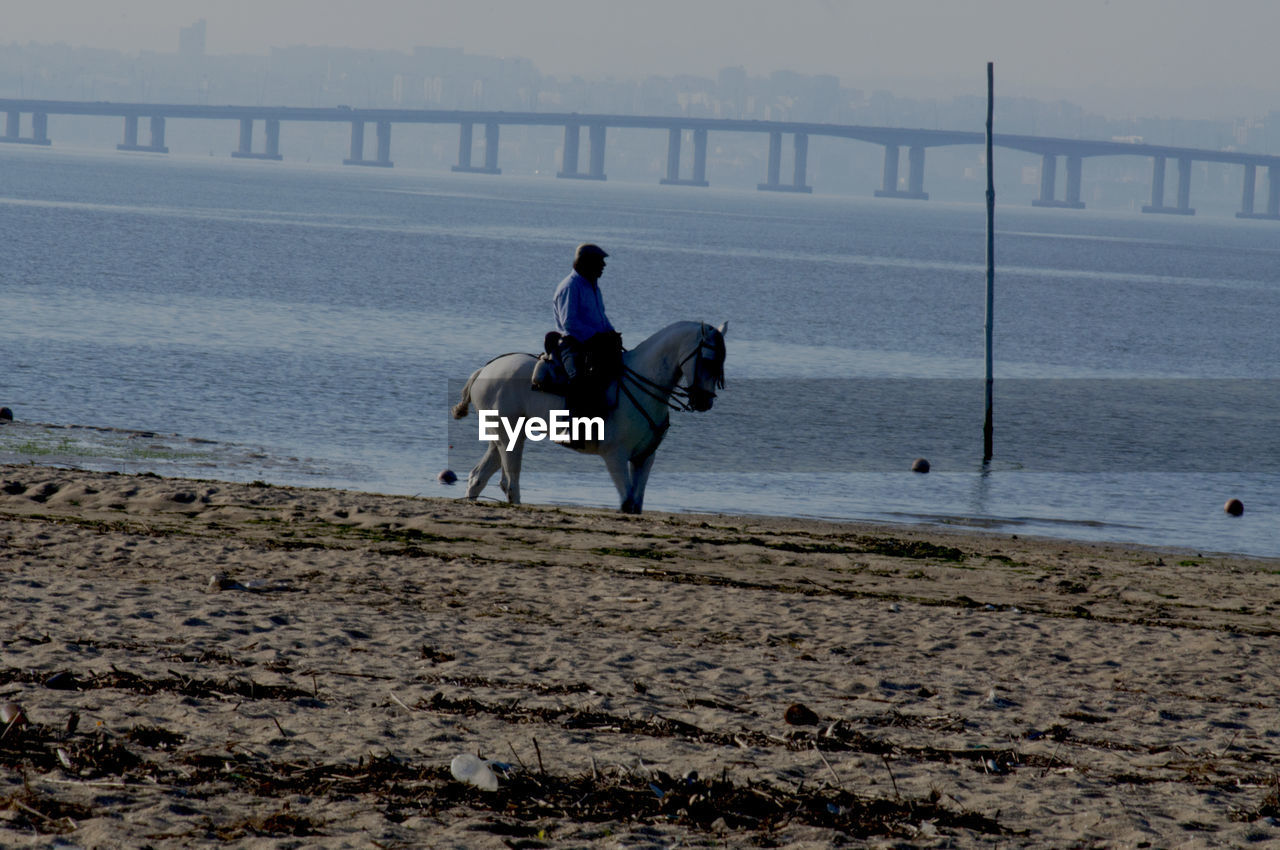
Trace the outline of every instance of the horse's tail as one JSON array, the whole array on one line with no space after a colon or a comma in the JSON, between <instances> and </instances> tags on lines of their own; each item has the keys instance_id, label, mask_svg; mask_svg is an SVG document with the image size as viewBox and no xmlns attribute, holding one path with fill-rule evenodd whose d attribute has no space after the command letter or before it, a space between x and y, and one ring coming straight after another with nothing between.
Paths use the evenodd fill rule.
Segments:
<instances>
[{"instance_id":1,"label":"horse's tail","mask_svg":"<svg viewBox=\"0 0 1280 850\"><path fill-rule=\"evenodd\" d=\"M482 369L477 369L470 377L462 390L460 402L451 408L452 417L456 419L460 419L467 416L471 399L471 392L472 386Z\"/></svg>"}]
</instances>

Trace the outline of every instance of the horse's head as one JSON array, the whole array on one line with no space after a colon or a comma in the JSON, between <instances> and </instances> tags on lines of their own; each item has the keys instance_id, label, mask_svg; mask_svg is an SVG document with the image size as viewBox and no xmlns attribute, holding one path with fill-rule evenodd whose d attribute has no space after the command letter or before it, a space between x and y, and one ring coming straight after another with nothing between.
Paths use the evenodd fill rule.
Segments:
<instances>
[{"instance_id":1,"label":"horse's head","mask_svg":"<svg viewBox=\"0 0 1280 850\"><path fill-rule=\"evenodd\" d=\"M711 409L716 395L716 390L724 386L724 367L726 352L724 336L727 330L727 321L717 328L705 323L701 325L700 336L695 356L691 358L692 370L686 370L688 381L687 389L690 408L695 411L703 412Z\"/></svg>"}]
</instances>

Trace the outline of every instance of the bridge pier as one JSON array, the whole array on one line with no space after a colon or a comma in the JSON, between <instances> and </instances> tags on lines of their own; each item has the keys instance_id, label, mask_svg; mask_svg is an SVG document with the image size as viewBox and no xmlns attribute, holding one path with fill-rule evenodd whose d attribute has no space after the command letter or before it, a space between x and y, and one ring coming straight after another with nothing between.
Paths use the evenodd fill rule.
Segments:
<instances>
[{"instance_id":1,"label":"bridge pier","mask_svg":"<svg viewBox=\"0 0 1280 850\"><path fill-rule=\"evenodd\" d=\"M151 149L155 151L167 153L168 149L165 143L165 118L162 116L156 116L152 115L150 119L150 133Z\"/></svg>"},{"instance_id":2,"label":"bridge pier","mask_svg":"<svg viewBox=\"0 0 1280 850\"><path fill-rule=\"evenodd\" d=\"M352 120L352 125L349 157L343 160L343 165L354 165L392 168L393 164L390 158L390 140L391 122L386 120L376 121L377 152L377 159L372 160L364 158L364 120Z\"/></svg>"},{"instance_id":3,"label":"bridge pier","mask_svg":"<svg viewBox=\"0 0 1280 850\"><path fill-rule=\"evenodd\" d=\"M693 130L694 156L691 179L680 179L680 170L681 145L683 130L673 126L669 131L667 166L667 176L660 181L660 185L679 185L703 187L709 186L705 176L706 169L707 131L703 129Z\"/></svg>"},{"instance_id":4,"label":"bridge pier","mask_svg":"<svg viewBox=\"0 0 1280 850\"><path fill-rule=\"evenodd\" d=\"M496 174L500 174L501 170L497 167L499 126L494 122L485 123L485 163L482 167L472 165L473 141L473 122L462 122L460 128L458 164L452 167L453 172Z\"/></svg>"},{"instance_id":5,"label":"bridge pier","mask_svg":"<svg viewBox=\"0 0 1280 850\"><path fill-rule=\"evenodd\" d=\"M501 170L497 167L499 128L498 124L491 122L485 124L485 164L481 166L472 165L473 143L473 122L463 122L460 127L459 155L458 164L451 169L456 172L496 174L500 174Z\"/></svg>"},{"instance_id":6,"label":"bridge pier","mask_svg":"<svg viewBox=\"0 0 1280 850\"><path fill-rule=\"evenodd\" d=\"M812 187L805 184L807 165L808 133L795 133L793 138L794 156L793 183L785 184L780 182L782 131L771 131L767 181L758 185L758 190L806 193L812 193Z\"/></svg>"},{"instance_id":7,"label":"bridge pier","mask_svg":"<svg viewBox=\"0 0 1280 850\"><path fill-rule=\"evenodd\" d=\"M391 129L391 122L387 120L379 120L376 124L377 148L377 159L374 165L381 167L392 167L393 163L390 159Z\"/></svg>"},{"instance_id":8,"label":"bridge pier","mask_svg":"<svg viewBox=\"0 0 1280 850\"><path fill-rule=\"evenodd\" d=\"M560 178L576 178L580 176L578 170L578 163L580 140L580 126L576 124L566 124L563 144L561 169L556 176Z\"/></svg>"},{"instance_id":9,"label":"bridge pier","mask_svg":"<svg viewBox=\"0 0 1280 850\"><path fill-rule=\"evenodd\" d=\"M1241 210L1237 214L1237 218L1248 218L1253 216L1254 212L1256 177L1256 165L1251 163L1244 166L1243 186L1242 195Z\"/></svg>"},{"instance_id":10,"label":"bridge pier","mask_svg":"<svg viewBox=\"0 0 1280 850\"><path fill-rule=\"evenodd\" d=\"M252 147L253 125L255 121L251 118L240 118L239 148L231 153L231 157L238 158L260 159L278 161L284 159L279 153L279 119L265 119L265 147L263 152L254 152Z\"/></svg>"},{"instance_id":11,"label":"bridge pier","mask_svg":"<svg viewBox=\"0 0 1280 850\"><path fill-rule=\"evenodd\" d=\"M1085 205L1080 199L1082 179L1082 157L1074 154L1067 157L1067 193L1066 204L1069 208L1084 209Z\"/></svg>"},{"instance_id":12,"label":"bridge pier","mask_svg":"<svg viewBox=\"0 0 1280 850\"><path fill-rule=\"evenodd\" d=\"M558 178L574 179L605 180L604 165L606 127L602 124L588 125L590 149L589 153L589 172L580 172L578 168L580 150L581 124L575 123L565 125L565 131L561 170L557 174Z\"/></svg>"},{"instance_id":13,"label":"bridge pier","mask_svg":"<svg viewBox=\"0 0 1280 850\"><path fill-rule=\"evenodd\" d=\"M32 143L40 145L49 145L51 142L48 136L47 128L48 118L47 113L35 112L32 116Z\"/></svg>"},{"instance_id":14,"label":"bridge pier","mask_svg":"<svg viewBox=\"0 0 1280 850\"><path fill-rule=\"evenodd\" d=\"M1241 211L1236 214L1236 218L1249 219L1257 219L1280 220L1280 167L1274 166L1267 166L1267 207L1265 212L1258 213L1254 211L1256 174L1256 164L1246 164L1245 169Z\"/></svg>"},{"instance_id":15,"label":"bridge pier","mask_svg":"<svg viewBox=\"0 0 1280 850\"><path fill-rule=\"evenodd\" d=\"M1066 167L1067 184L1066 199L1061 201L1056 200L1056 188L1057 154L1045 153L1042 159L1040 196L1032 201L1032 206L1043 207L1081 209L1086 206L1080 201L1080 194L1082 170L1082 158L1076 155L1068 155Z\"/></svg>"},{"instance_id":16,"label":"bridge pier","mask_svg":"<svg viewBox=\"0 0 1280 850\"><path fill-rule=\"evenodd\" d=\"M1050 154L1044 154L1042 158L1041 179L1040 183L1041 193L1039 200L1042 204L1050 205L1054 204L1056 175L1056 155Z\"/></svg>"},{"instance_id":17,"label":"bridge pier","mask_svg":"<svg viewBox=\"0 0 1280 850\"><path fill-rule=\"evenodd\" d=\"M21 110L6 110L5 134L0 137L0 142L42 145L50 145L52 141L48 138L47 127L47 113L36 112L32 113L32 135L28 137L21 137Z\"/></svg>"},{"instance_id":18,"label":"bridge pier","mask_svg":"<svg viewBox=\"0 0 1280 850\"><path fill-rule=\"evenodd\" d=\"M489 173L498 174L501 170L497 167L499 148L499 124L491 122L486 124L485 170Z\"/></svg>"},{"instance_id":19,"label":"bridge pier","mask_svg":"<svg viewBox=\"0 0 1280 850\"><path fill-rule=\"evenodd\" d=\"M1176 206L1164 206L1166 159L1165 155L1157 155L1153 157L1152 202L1141 209L1145 213L1152 213L1186 215L1194 215L1195 210L1189 206L1191 167L1191 158L1182 156L1178 160L1178 171L1179 177Z\"/></svg>"},{"instance_id":20,"label":"bridge pier","mask_svg":"<svg viewBox=\"0 0 1280 850\"><path fill-rule=\"evenodd\" d=\"M916 145L909 148L908 163L908 189L902 190L898 189L900 150L898 144L885 144L885 151L882 184L882 188L874 192L874 197L927 200L929 196L923 189L923 178L925 151L923 146Z\"/></svg>"},{"instance_id":21,"label":"bridge pier","mask_svg":"<svg viewBox=\"0 0 1280 850\"><path fill-rule=\"evenodd\" d=\"M604 124L589 125L589 143L590 149L588 178L598 180L605 180L604 165L606 136L607 128Z\"/></svg>"},{"instance_id":22,"label":"bridge pier","mask_svg":"<svg viewBox=\"0 0 1280 850\"><path fill-rule=\"evenodd\" d=\"M280 123L278 119L266 119L265 124L266 148L265 152L267 156L276 159L283 159L279 153Z\"/></svg>"},{"instance_id":23,"label":"bridge pier","mask_svg":"<svg viewBox=\"0 0 1280 850\"><path fill-rule=\"evenodd\" d=\"M349 148L349 157L343 160L343 165L358 165L364 163L363 153L364 135L364 122L360 120L355 120L351 122L351 134Z\"/></svg>"}]
</instances>

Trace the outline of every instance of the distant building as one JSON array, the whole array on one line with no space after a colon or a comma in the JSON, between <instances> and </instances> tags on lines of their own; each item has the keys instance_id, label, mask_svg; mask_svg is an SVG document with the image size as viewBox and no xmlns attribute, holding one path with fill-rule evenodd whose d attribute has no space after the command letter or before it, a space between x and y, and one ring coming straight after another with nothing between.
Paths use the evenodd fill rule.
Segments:
<instances>
[{"instance_id":1,"label":"distant building","mask_svg":"<svg viewBox=\"0 0 1280 850\"><path fill-rule=\"evenodd\" d=\"M204 57L206 46L206 19L201 19L188 27L181 28L179 34L179 43L178 52L181 57L188 58Z\"/></svg>"}]
</instances>

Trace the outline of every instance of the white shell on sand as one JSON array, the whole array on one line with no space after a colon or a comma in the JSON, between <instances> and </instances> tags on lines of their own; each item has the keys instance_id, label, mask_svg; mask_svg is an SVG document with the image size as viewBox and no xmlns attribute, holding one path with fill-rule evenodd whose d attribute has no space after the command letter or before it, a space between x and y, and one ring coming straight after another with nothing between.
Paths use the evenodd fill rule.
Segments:
<instances>
[{"instance_id":1,"label":"white shell on sand","mask_svg":"<svg viewBox=\"0 0 1280 850\"><path fill-rule=\"evenodd\" d=\"M471 784L485 791L496 791L498 787L498 781L496 776L485 761L472 754L466 753L454 757L450 766L451 773L456 780Z\"/></svg>"}]
</instances>

